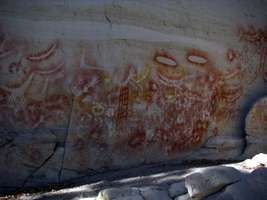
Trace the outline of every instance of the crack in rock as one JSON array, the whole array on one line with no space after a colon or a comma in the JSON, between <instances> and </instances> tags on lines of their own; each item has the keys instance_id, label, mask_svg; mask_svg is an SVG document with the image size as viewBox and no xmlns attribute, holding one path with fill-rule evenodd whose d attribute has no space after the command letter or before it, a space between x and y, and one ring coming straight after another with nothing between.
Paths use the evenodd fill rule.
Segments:
<instances>
[{"instance_id":1,"label":"crack in rock","mask_svg":"<svg viewBox=\"0 0 267 200\"><path fill-rule=\"evenodd\" d=\"M63 147L64 151L63 149L62 159L60 164L60 168L58 174L58 182L61 182L62 175L62 171L64 167L64 163L66 150L66 145L69 133L69 129L70 127L71 121L74 105L74 97L72 94L71 101L71 107L69 115L68 124L66 135L64 139L64 143Z\"/></svg>"},{"instance_id":2,"label":"crack in rock","mask_svg":"<svg viewBox=\"0 0 267 200\"><path fill-rule=\"evenodd\" d=\"M53 156L58 148L59 144L58 146L58 143L55 143L55 145L53 151L40 165L36 168L35 169L24 181L22 185L21 189L25 188L26 185L34 176L44 165L48 163L48 162Z\"/></svg>"}]
</instances>

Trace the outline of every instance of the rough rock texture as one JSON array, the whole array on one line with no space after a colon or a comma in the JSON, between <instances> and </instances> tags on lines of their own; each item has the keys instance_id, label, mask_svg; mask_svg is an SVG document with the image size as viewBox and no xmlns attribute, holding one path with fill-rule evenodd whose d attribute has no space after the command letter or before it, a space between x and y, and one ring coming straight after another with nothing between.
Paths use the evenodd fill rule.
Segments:
<instances>
[{"instance_id":1,"label":"rough rock texture","mask_svg":"<svg viewBox=\"0 0 267 200\"><path fill-rule=\"evenodd\" d=\"M171 184L168 190L169 194L169 196L173 198L174 197L176 197L183 194L187 193L187 189L185 188L185 184L183 181L181 182Z\"/></svg>"},{"instance_id":2,"label":"rough rock texture","mask_svg":"<svg viewBox=\"0 0 267 200\"><path fill-rule=\"evenodd\" d=\"M138 188L120 188L108 189L101 191L98 195L96 200L170 200L172 199L168 196L168 192L163 188L155 187L143 187L143 188L136 189Z\"/></svg>"},{"instance_id":3,"label":"rough rock texture","mask_svg":"<svg viewBox=\"0 0 267 200\"><path fill-rule=\"evenodd\" d=\"M267 168L259 168L261 169L257 169L250 174L245 178L241 180L241 181L229 186L220 194L215 198L211 197L206 200L223 200L227 199L232 200L252 200L250 199L259 200L266 200L267 198L266 194L267 174Z\"/></svg>"},{"instance_id":4,"label":"rough rock texture","mask_svg":"<svg viewBox=\"0 0 267 200\"><path fill-rule=\"evenodd\" d=\"M211 137L204 143L202 147L197 150L199 151L191 152L193 153L188 156L188 159L192 159L193 160L197 159L216 160L230 160L236 158L236 159L243 153L245 142L244 138L235 136L216 135L216 136Z\"/></svg>"},{"instance_id":5,"label":"rough rock texture","mask_svg":"<svg viewBox=\"0 0 267 200\"><path fill-rule=\"evenodd\" d=\"M136 188L116 188L112 189L107 189L100 192L96 200L144 200L140 194L140 191Z\"/></svg>"},{"instance_id":6,"label":"rough rock texture","mask_svg":"<svg viewBox=\"0 0 267 200\"><path fill-rule=\"evenodd\" d=\"M172 199L168 196L168 192L164 189L159 187L145 187L140 189L141 195L142 196L144 200L170 200Z\"/></svg>"},{"instance_id":7,"label":"rough rock texture","mask_svg":"<svg viewBox=\"0 0 267 200\"><path fill-rule=\"evenodd\" d=\"M246 118L246 129L247 137L246 135L247 146L245 154L250 155L248 156L254 155L258 153L267 153L267 101L267 97L264 97L257 101L253 106L248 114Z\"/></svg>"},{"instance_id":8,"label":"rough rock texture","mask_svg":"<svg viewBox=\"0 0 267 200\"><path fill-rule=\"evenodd\" d=\"M233 168L220 166L222 167L220 167L208 168L204 170L197 173L195 173L186 177L185 182L185 186L187 189L190 197L194 199L202 199L202 198L218 191L227 185L240 180L241 179L241 175L239 171Z\"/></svg>"},{"instance_id":9,"label":"rough rock texture","mask_svg":"<svg viewBox=\"0 0 267 200\"><path fill-rule=\"evenodd\" d=\"M188 193L183 195L182 195L175 198L174 200L191 200L191 199Z\"/></svg>"},{"instance_id":10,"label":"rough rock texture","mask_svg":"<svg viewBox=\"0 0 267 200\"><path fill-rule=\"evenodd\" d=\"M158 200L187 200L198 199L201 197L191 198L186 188L184 188L184 184L186 178L198 174L203 171L207 174L217 174L213 171L220 171L220 180L229 180L229 176L233 171L233 167L240 172L240 179L232 183L229 183L218 190L214 190L209 195L202 198L204 200L218 200L245 199L265 200L266 183L267 179L266 166L261 166L261 168L248 169L245 165L246 162L227 164L212 167L208 166L204 167L188 166L182 169L180 165L166 169L162 173L162 166L158 172L150 167L146 168L141 167L143 171L150 172L146 175L141 176L133 175L129 177L121 176L122 172L110 172L102 175L98 182L88 183L88 181L92 176L87 177L87 178L82 185L44 193L23 195L17 199L26 200L56 200L60 199L69 200L77 199L82 200L96 200L97 198L101 199L140 199L144 200L149 199ZM219 181L214 182L215 178L209 175L204 178L212 188L217 187ZM128 174L140 171L140 168L125 170L122 170ZM195 181L194 186L202 185L203 179L198 179L199 182ZM254 157L265 157L267 154L259 154ZM231 173L225 173L226 169L230 169ZM175 189L176 191L171 195L170 191ZM183 192L177 192L177 188L181 191L185 189ZM211 184L213 180L214 185L212 187ZM223 168L224 173L221 172Z\"/></svg>"},{"instance_id":11,"label":"rough rock texture","mask_svg":"<svg viewBox=\"0 0 267 200\"><path fill-rule=\"evenodd\" d=\"M42 172L38 170L45 166L52 156L53 157L57 149L57 146L55 141L56 139L54 135L46 133L46 134L41 133L29 134L25 133L16 136L12 141L1 148L0 165L1 166L0 175L2 177L0 180L0 185L3 186L15 187L13 188L25 186L39 174ZM38 182L42 181L49 182L49 177L44 176L49 176L50 172L46 170L42 177L43 180L39 180ZM57 167L59 160L56 160L55 166L51 165L49 170L53 171ZM52 174L52 180L57 179L57 174ZM0 192L5 190L0 187Z\"/></svg>"},{"instance_id":12,"label":"rough rock texture","mask_svg":"<svg viewBox=\"0 0 267 200\"><path fill-rule=\"evenodd\" d=\"M117 0L35 1L1 0L0 5L0 176L0 193L15 190L22 187L43 186L53 183L57 184L109 170L167 161L181 162L195 160L238 160L256 152L266 152L266 100L260 100L248 115L244 129L246 114L252 104L266 94L267 72L266 1L236 0L223 1L159 0L155 1L143 0Z\"/></svg>"},{"instance_id":13,"label":"rough rock texture","mask_svg":"<svg viewBox=\"0 0 267 200\"><path fill-rule=\"evenodd\" d=\"M184 181L175 182L167 187L162 186L160 187L152 187L140 186L137 188L132 188L135 191L145 191L145 193L141 192L142 199L159 199L166 200L170 199L177 200L239 200L247 200L252 199L259 200L263 200L267 199L266 194L267 172L267 168L263 166L259 168L255 167L252 171L245 167L247 161L230 165L233 167L223 166L208 167L195 170L189 175L185 177L185 184L186 190L181 189L184 185ZM115 196L121 197L120 196L124 189L121 190L117 188L110 197ZM131 188L128 188L125 193L124 199L133 196L131 192L127 192ZM176 192L171 195L170 191L174 190L174 188L179 188L180 192ZM258 154L253 158L265 157L267 154ZM169 191L169 198L166 194L166 191ZM102 192L98 193L102 195Z\"/></svg>"}]
</instances>

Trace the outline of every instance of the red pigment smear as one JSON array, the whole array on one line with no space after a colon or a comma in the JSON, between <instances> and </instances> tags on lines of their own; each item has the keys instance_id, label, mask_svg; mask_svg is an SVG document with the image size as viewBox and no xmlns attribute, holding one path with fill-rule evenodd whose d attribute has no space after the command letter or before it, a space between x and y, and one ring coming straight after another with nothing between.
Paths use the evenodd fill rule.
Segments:
<instances>
[{"instance_id":1,"label":"red pigment smear","mask_svg":"<svg viewBox=\"0 0 267 200\"><path fill-rule=\"evenodd\" d=\"M117 116L117 119L120 120L127 118L128 112L128 105L129 95L129 91L128 87L122 87L120 90L119 100L119 104Z\"/></svg>"},{"instance_id":2,"label":"red pigment smear","mask_svg":"<svg viewBox=\"0 0 267 200\"><path fill-rule=\"evenodd\" d=\"M142 147L145 141L146 137L146 136L144 131L138 131L134 133L130 136L128 143L128 146L135 149L136 148Z\"/></svg>"},{"instance_id":3,"label":"red pigment smear","mask_svg":"<svg viewBox=\"0 0 267 200\"><path fill-rule=\"evenodd\" d=\"M230 49L227 50L226 57L229 62L231 62L235 60L238 56L238 52L237 52L230 48Z\"/></svg>"},{"instance_id":4,"label":"red pigment smear","mask_svg":"<svg viewBox=\"0 0 267 200\"><path fill-rule=\"evenodd\" d=\"M27 59L30 61L38 61L36 62L42 61L47 59L54 54L56 47L57 49L58 43L56 42L52 44L46 49L37 53L29 55L28 57L27 55Z\"/></svg>"}]
</instances>

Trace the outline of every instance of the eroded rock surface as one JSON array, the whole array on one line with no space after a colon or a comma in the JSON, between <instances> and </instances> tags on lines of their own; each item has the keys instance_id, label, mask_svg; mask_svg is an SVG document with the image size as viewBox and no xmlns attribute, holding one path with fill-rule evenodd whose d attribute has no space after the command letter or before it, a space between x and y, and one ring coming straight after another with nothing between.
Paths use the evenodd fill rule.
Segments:
<instances>
[{"instance_id":1,"label":"eroded rock surface","mask_svg":"<svg viewBox=\"0 0 267 200\"><path fill-rule=\"evenodd\" d=\"M246 129L247 137L246 135L247 146L245 154L249 155L250 156L259 153L267 153L267 101L267 97L264 97L257 101L253 106L249 112L246 118Z\"/></svg>"},{"instance_id":2,"label":"eroded rock surface","mask_svg":"<svg viewBox=\"0 0 267 200\"><path fill-rule=\"evenodd\" d=\"M120 188L115 188L113 189L107 189L100 192L96 200L144 200L141 195L139 190L136 188L124 188L118 189Z\"/></svg>"},{"instance_id":3,"label":"eroded rock surface","mask_svg":"<svg viewBox=\"0 0 267 200\"><path fill-rule=\"evenodd\" d=\"M50 184L62 184L88 175L99 174L105 171L155 163L173 161L179 163L186 161L206 160L210 161L227 160L239 160L258 152L266 152L266 97L261 100L253 107L246 120L246 138L242 126L245 119L244 113L251 102L266 94L267 72L266 1L234 0L230 1L190 1L186 0L172 1L160 0L154 1L144 0L140 1L122 0L33 1L2 0L0 4L0 179L0 192L10 191L25 187L46 186Z\"/></svg>"},{"instance_id":4,"label":"eroded rock surface","mask_svg":"<svg viewBox=\"0 0 267 200\"><path fill-rule=\"evenodd\" d=\"M224 191L215 198L209 198L206 200L213 200L211 199L222 200L228 199L233 200L248 200L252 199L259 200L265 200L267 199L266 194L267 172L267 168L259 168L261 169L257 169L247 176L240 181L227 187L226 187L225 191Z\"/></svg>"},{"instance_id":5,"label":"eroded rock surface","mask_svg":"<svg viewBox=\"0 0 267 200\"><path fill-rule=\"evenodd\" d=\"M187 189L186 189L184 181L182 181L180 182L171 184L168 190L169 194L169 196L173 198L174 197L176 197L183 194L187 193Z\"/></svg>"},{"instance_id":6,"label":"eroded rock surface","mask_svg":"<svg viewBox=\"0 0 267 200\"><path fill-rule=\"evenodd\" d=\"M202 198L218 191L227 185L232 183L237 182L241 179L241 173L237 170L233 168L220 166L222 167L207 168L202 171L201 171L188 176L185 180L185 186L187 189L190 197L194 199L204 199Z\"/></svg>"},{"instance_id":7,"label":"eroded rock surface","mask_svg":"<svg viewBox=\"0 0 267 200\"><path fill-rule=\"evenodd\" d=\"M195 166L187 167L186 170L182 169L178 169L179 166L163 171L147 174L149 175L128 177L119 177L117 173L113 174L103 174L102 178L97 182L87 184L91 177L87 177L86 185L82 185L71 188L66 188L61 190L38 194L36 195L22 196L24 200L52 200L63 199L67 200L76 199L82 200L111 199L142 199L181 200L204 199L202 200L245 199L266 200L265 194L267 177L266 166L262 166L259 168L249 169L245 166L245 162L231 164L208 167L197 167ZM190 191L185 188L186 179L198 176L200 173L208 175L187 183L192 186L188 187L191 191ZM192 187L200 189L200 185L202 194L192 198L189 194L192 193ZM265 157L267 154L259 154L254 157ZM207 186L203 186L203 179L207 182ZM128 171L128 174L133 172L133 169ZM152 171L151 167L145 170ZM214 177L210 176L213 174L215 175ZM141 169L134 169L138 171Z\"/></svg>"}]
</instances>

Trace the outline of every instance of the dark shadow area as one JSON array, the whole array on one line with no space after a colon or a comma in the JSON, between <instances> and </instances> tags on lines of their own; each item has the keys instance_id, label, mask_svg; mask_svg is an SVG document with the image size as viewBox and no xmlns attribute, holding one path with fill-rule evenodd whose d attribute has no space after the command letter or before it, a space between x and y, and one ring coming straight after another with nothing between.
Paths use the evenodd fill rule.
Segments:
<instances>
[{"instance_id":1,"label":"dark shadow area","mask_svg":"<svg viewBox=\"0 0 267 200\"><path fill-rule=\"evenodd\" d=\"M116 180L111 180L116 177L106 177L106 179L96 183L92 184L82 185L79 187L67 190L63 190L53 193L48 193L30 198L28 199L35 200L69 200L77 198L91 198L96 197L99 191L104 189L118 187L138 187L155 186L167 189L169 185L175 182L183 181L184 177L194 171L194 168L187 168L185 169L167 171L164 173L153 173L149 175L136 177L134 179L130 179L124 178L120 179L118 176ZM232 183L226 185L221 189L214 194L207 196L207 199L218 196L217 192L224 192L228 186L235 184L244 179L248 178L251 175L243 172L239 172L241 173L241 179ZM110 181L107 180L110 179Z\"/></svg>"},{"instance_id":2,"label":"dark shadow area","mask_svg":"<svg viewBox=\"0 0 267 200\"><path fill-rule=\"evenodd\" d=\"M29 187L20 188L15 191L10 191L9 193L1 194L0 193L0 197L6 195L20 195L24 193L33 194L37 194L42 192L47 192L73 187L78 187L82 185L91 185L92 189L97 191L110 186L111 184L114 185L121 186L124 184L119 181L125 179L130 179L138 177L142 177L143 182L140 182L140 179L134 179L126 183L128 184L138 186L138 184L142 184L149 183L150 185L160 179L166 177L166 173L171 174L177 176L182 176L182 175L190 172L190 168L213 166L221 164L226 164L230 163L239 162L239 160L216 160L218 161L200 160L188 161L181 163L177 163L177 161L173 160L168 162L138 166L125 169L103 169L103 171L97 171L91 172L84 176L66 181L61 183L55 184L49 184L49 186L37 187L33 188ZM171 180L167 180L162 182L162 184L167 184L171 183ZM163 173L163 175L157 175L157 174ZM155 175L158 177L153 177Z\"/></svg>"},{"instance_id":3,"label":"dark shadow area","mask_svg":"<svg viewBox=\"0 0 267 200\"><path fill-rule=\"evenodd\" d=\"M97 195L99 191L107 188L114 187L121 187L128 186L132 187L149 186L155 186L166 187L175 182L183 181L182 180L186 174L187 175L192 172L196 168L207 167L216 165L220 163L211 163L199 164L204 161L199 161L199 163L195 162L185 165L170 164L154 165L138 167L125 170L116 170L103 173L95 175L88 176L78 179L74 180L67 185L62 186L61 191L49 192L45 194L39 195L35 195L32 199L37 200L60 199L64 199L68 200L79 197L93 197ZM72 189L63 189L65 188L69 188L72 187Z\"/></svg>"}]
</instances>

